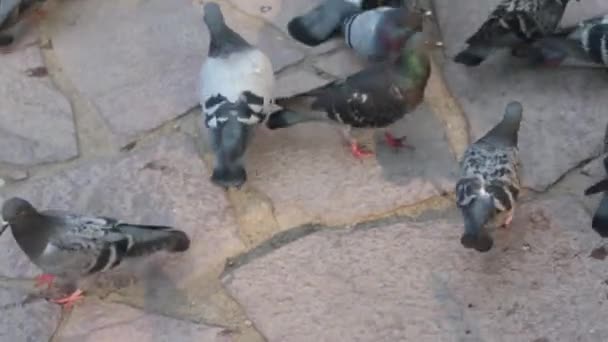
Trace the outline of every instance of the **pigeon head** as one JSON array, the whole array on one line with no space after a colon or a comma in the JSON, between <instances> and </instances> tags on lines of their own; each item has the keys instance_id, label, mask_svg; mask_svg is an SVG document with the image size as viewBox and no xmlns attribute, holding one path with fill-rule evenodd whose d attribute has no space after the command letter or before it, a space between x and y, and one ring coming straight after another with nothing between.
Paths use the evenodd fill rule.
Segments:
<instances>
[{"instance_id":1,"label":"pigeon head","mask_svg":"<svg viewBox=\"0 0 608 342\"><path fill-rule=\"evenodd\" d=\"M243 160L252 131L253 119L247 119L249 112L247 103L241 102L235 104L227 104L219 108L216 112L219 118L216 127L210 129L210 136L212 140L212 146L216 161L211 178L212 182L225 188L234 187L239 187L245 182L247 177L245 169L243 165Z\"/></svg>"},{"instance_id":2,"label":"pigeon head","mask_svg":"<svg viewBox=\"0 0 608 342\"><path fill-rule=\"evenodd\" d=\"M204 22L208 27L210 31L217 31L225 26L224 16L223 15L219 5L214 2L209 2L204 5Z\"/></svg>"},{"instance_id":3,"label":"pigeon head","mask_svg":"<svg viewBox=\"0 0 608 342\"><path fill-rule=\"evenodd\" d=\"M493 243L492 239L485 230L485 226L495 212L495 210L492 199L489 197L478 197L467 206L462 209L464 221L464 233L461 238L461 244L466 248L474 249L480 252L488 252L492 247Z\"/></svg>"},{"instance_id":4,"label":"pigeon head","mask_svg":"<svg viewBox=\"0 0 608 342\"><path fill-rule=\"evenodd\" d=\"M32 214L37 213L36 209L27 201L20 198L14 197L4 202L2 209L2 216L3 220L9 224L18 220L23 217L26 217Z\"/></svg>"}]
</instances>

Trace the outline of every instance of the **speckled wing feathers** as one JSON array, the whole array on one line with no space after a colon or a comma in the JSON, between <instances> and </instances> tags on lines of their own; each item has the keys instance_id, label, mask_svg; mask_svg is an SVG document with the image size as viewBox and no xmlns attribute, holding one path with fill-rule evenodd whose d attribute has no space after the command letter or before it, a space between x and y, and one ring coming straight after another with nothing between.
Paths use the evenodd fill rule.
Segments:
<instances>
[{"instance_id":1,"label":"speckled wing feathers","mask_svg":"<svg viewBox=\"0 0 608 342\"><path fill-rule=\"evenodd\" d=\"M568 0L505 0L499 4L479 30L467 40L467 44L486 44L493 41L499 41L501 37L511 32L523 41L530 41L547 34L555 30L564 12Z\"/></svg>"},{"instance_id":2,"label":"speckled wing feathers","mask_svg":"<svg viewBox=\"0 0 608 342\"><path fill-rule=\"evenodd\" d=\"M517 148L499 149L487 143L479 142L469 147L466 152L461 163L461 180L457 186L457 196L459 206L466 206L473 199L481 193L486 193L494 198L495 207L499 210L510 210L518 196L520 187L518 164L519 166L518 152Z\"/></svg>"}]
</instances>

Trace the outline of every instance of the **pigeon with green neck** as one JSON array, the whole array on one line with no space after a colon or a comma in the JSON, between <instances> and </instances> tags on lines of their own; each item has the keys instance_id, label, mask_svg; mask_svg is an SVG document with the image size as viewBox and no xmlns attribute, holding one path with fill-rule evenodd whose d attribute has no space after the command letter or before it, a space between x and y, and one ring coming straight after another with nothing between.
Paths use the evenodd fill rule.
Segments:
<instances>
[{"instance_id":1,"label":"pigeon with green neck","mask_svg":"<svg viewBox=\"0 0 608 342\"><path fill-rule=\"evenodd\" d=\"M371 129L387 127L416 109L423 100L425 90L430 74L431 65L427 48L432 45L426 40L423 33L413 32L396 60L375 64L351 76L312 90L286 98L276 99L275 104L283 108L270 115L267 122L268 128L273 129L283 128L304 122L319 121L336 124L343 127L353 155L358 158L373 155L371 151L363 147L352 135L351 129ZM389 145L396 147L410 146L404 142L405 137L395 138L387 130L385 137Z\"/></svg>"}]
</instances>

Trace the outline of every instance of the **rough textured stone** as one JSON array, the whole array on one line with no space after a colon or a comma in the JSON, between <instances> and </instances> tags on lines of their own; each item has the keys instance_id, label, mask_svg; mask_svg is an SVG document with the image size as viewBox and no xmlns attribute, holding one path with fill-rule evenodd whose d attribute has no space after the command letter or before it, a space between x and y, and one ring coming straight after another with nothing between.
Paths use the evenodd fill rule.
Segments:
<instances>
[{"instance_id":1,"label":"rough textured stone","mask_svg":"<svg viewBox=\"0 0 608 342\"><path fill-rule=\"evenodd\" d=\"M42 341L49 341L59 322L60 316L60 307L42 300L37 301L23 305L19 304L26 298L21 294L0 288L0 340L5 341L13 341L18 342L25 341L29 342ZM2 259L6 261L11 259Z\"/></svg>"},{"instance_id":2,"label":"rough textured stone","mask_svg":"<svg viewBox=\"0 0 608 342\"><path fill-rule=\"evenodd\" d=\"M366 67L366 64L364 60L353 53L351 49L346 48L337 51L334 53L318 57L315 62L315 66L333 76L337 78L344 78L354 74L355 73L360 71Z\"/></svg>"},{"instance_id":3,"label":"rough textured stone","mask_svg":"<svg viewBox=\"0 0 608 342\"><path fill-rule=\"evenodd\" d=\"M277 86L276 93L277 97L286 97L305 92L328 83L332 81L318 76L312 71L300 69L295 71L287 73L283 73L277 77Z\"/></svg>"},{"instance_id":4,"label":"rough textured stone","mask_svg":"<svg viewBox=\"0 0 608 342\"><path fill-rule=\"evenodd\" d=\"M149 1L109 2L101 0L64 2L59 6L53 25L53 44L63 68L78 90L94 103L122 144L138 134L150 130L183 113L198 103L197 86L198 74L208 46L208 37L202 18L201 6L183 2L157 0ZM302 58L301 53L277 31L258 19L247 16L234 10L225 10L227 23L252 43L259 45L271 58L277 70Z\"/></svg>"},{"instance_id":5,"label":"rough textured stone","mask_svg":"<svg viewBox=\"0 0 608 342\"><path fill-rule=\"evenodd\" d=\"M244 307L255 325L270 342L329 341L536 341L543 338L549 341L603 341L608 339L608 330L603 319L608 313L606 275L608 264L588 257L598 240L589 227L590 216L568 196L528 204L518 211L512 229L498 232L495 249L486 254L465 250L458 241L462 227L459 219L397 224L375 228L342 231L328 230L308 236L254 260L225 277L225 284Z\"/></svg>"},{"instance_id":6,"label":"rough textured stone","mask_svg":"<svg viewBox=\"0 0 608 342\"><path fill-rule=\"evenodd\" d=\"M478 28L499 0L478 0L462 2L438 0L436 5L448 57L444 69L451 90L457 96L469 118L473 139L478 138L500 119L506 104L513 99L522 102L525 112L520 137L520 145L524 167L524 184L538 190L545 189L567 171L599 151L606 123L605 109L608 104L606 93L604 73L596 70L566 69L531 69L504 52L496 54L477 68L469 68L452 62L451 58L463 48L465 39ZM565 21L570 23L591 15L608 11L608 2L597 0L592 1L570 2Z\"/></svg>"},{"instance_id":7,"label":"rough textured stone","mask_svg":"<svg viewBox=\"0 0 608 342\"><path fill-rule=\"evenodd\" d=\"M99 302L93 302L85 305L77 306L74 311L69 322L62 331L59 337L59 342L73 342L148 341L160 342L179 341L224 342L231 342L230 332L217 327L213 327L156 315L144 312L127 306L115 304L106 304Z\"/></svg>"},{"instance_id":8,"label":"rough textured stone","mask_svg":"<svg viewBox=\"0 0 608 342\"><path fill-rule=\"evenodd\" d=\"M27 75L29 69L44 66L38 47L30 47L4 55L0 55L0 96L2 100L0 104L0 147L0 162L6 162L14 164L25 165L63 161L77 156L78 152L75 129L70 104L66 99L54 86L49 77L31 77Z\"/></svg>"},{"instance_id":9,"label":"rough textured stone","mask_svg":"<svg viewBox=\"0 0 608 342\"><path fill-rule=\"evenodd\" d=\"M305 123L286 129L271 131L261 127L253 143L247 160L250 184L268 195L274 203L277 220L282 227L289 227L308 222L320 222L335 224L357 221L375 215L386 214L401 207L411 205L439 194L443 191L451 191L454 183L456 164L450 153L441 125L425 105L409 115L389 129L397 136L407 135L409 142L416 147L415 151L406 150L394 151L382 142L378 143L377 157L360 162L354 158L345 144L338 127L319 123Z\"/></svg>"},{"instance_id":10,"label":"rough textured stone","mask_svg":"<svg viewBox=\"0 0 608 342\"><path fill-rule=\"evenodd\" d=\"M129 221L173 226L185 231L192 240L190 250L183 254L169 255L160 253L146 259L124 264L101 278L108 279L109 286L123 286L123 274L133 275L136 281L134 287L146 300L146 305L156 308L190 304L191 297L196 297L200 288L200 277L223 265L225 257L239 252L243 247L236 234L236 224L224 192L210 183L207 168L201 161L191 140L181 135L167 137L152 146L143 147L121 158L95 160L48 178L34 179L10 193L3 192L0 201L14 195L21 196L41 208L68 209L72 211L120 218ZM0 240L0 258L12 263L0 263L0 273L9 276L29 276L37 272L17 247L8 231Z\"/></svg>"}]
</instances>

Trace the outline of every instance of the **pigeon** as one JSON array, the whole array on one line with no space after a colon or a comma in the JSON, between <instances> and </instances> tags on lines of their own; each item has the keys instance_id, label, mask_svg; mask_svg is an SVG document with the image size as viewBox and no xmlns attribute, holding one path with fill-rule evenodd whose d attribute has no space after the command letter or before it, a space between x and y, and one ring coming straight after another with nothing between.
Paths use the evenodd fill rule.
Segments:
<instances>
[{"instance_id":1,"label":"pigeon","mask_svg":"<svg viewBox=\"0 0 608 342\"><path fill-rule=\"evenodd\" d=\"M1 53L9 53L13 51L10 47L15 43L16 37L22 33L31 22L42 19L46 14L40 7L45 0L0 0L0 43Z\"/></svg>"},{"instance_id":2,"label":"pigeon","mask_svg":"<svg viewBox=\"0 0 608 342\"><path fill-rule=\"evenodd\" d=\"M512 221L514 209L520 190L520 164L518 146L518 133L522 117L523 108L519 102L514 101L507 105L502 121L493 128L481 138L467 148L460 163L461 175L456 185L457 204L462 214L464 221L464 233L461 238L461 244L467 248L472 248L480 252L486 252L492 248L493 242L492 238L484 228L489 222L508 227Z\"/></svg>"},{"instance_id":3,"label":"pigeon","mask_svg":"<svg viewBox=\"0 0 608 342\"><path fill-rule=\"evenodd\" d=\"M430 11L423 13L419 11L405 8L379 7L375 9L366 11L353 15L344 22L342 29L346 44L351 48L359 55L366 58L371 61L379 61L387 59L392 59L392 55L399 54L408 37L412 36L412 31L420 32L422 28L423 16L432 14Z\"/></svg>"},{"instance_id":4,"label":"pigeon","mask_svg":"<svg viewBox=\"0 0 608 342\"><path fill-rule=\"evenodd\" d=\"M593 185L585 190L585 195L589 196L598 193L603 192L603 195L600 204L593 217L592 222L592 227L600 236L604 237L608 237L608 155L603 161L604 167L607 175L605 179Z\"/></svg>"},{"instance_id":5,"label":"pigeon","mask_svg":"<svg viewBox=\"0 0 608 342\"><path fill-rule=\"evenodd\" d=\"M184 252L189 248L190 240L184 232L165 226L138 225L120 222L113 218L84 216L56 210L39 211L24 199L14 197L4 202L2 209L2 217L6 223L2 232L9 226L18 245L33 263L44 271L37 279L38 285L52 285L56 277L75 283L80 279L92 274L109 270L117 266L126 258L145 256L161 250L172 252ZM82 291L78 288L74 293L64 298L53 300L53 302L64 305L72 305L74 301L82 299Z\"/></svg>"},{"instance_id":6,"label":"pigeon","mask_svg":"<svg viewBox=\"0 0 608 342\"><path fill-rule=\"evenodd\" d=\"M202 107L204 125L209 131L210 143L216 158L211 180L214 184L224 187L239 187L248 179L243 163L243 158L252 134L252 127L265 119L272 97L275 82L273 67L268 57L258 49L254 47L226 24L219 5L213 1L204 5L204 21L210 33L210 39L208 55L202 66L199 79L200 103Z\"/></svg>"},{"instance_id":7,"label":"pigeon","mask_svg":"<svg viewBox=\"0 0 608 342\"><path fill-rule=\"evenodd\" d=\"M541 64L549 66L558 66L564 64L573 65L584 67L595 67L604 68L608 66L608 15L604 15L585 20L573 26L557 29L554 33L536 41L524 55L534 64Z\"/></svg>"},{"instance_id":8,"label":"pigeon","mask_svg":"<svg viewBox=\"0 0 608 342\"><path fill-rule=\"evenodd\" d=\"M471 67L480 65L491 53L500 48L511 48L514 55L518 55L518 50L530 43L553 32L557 27L563 15L569 0L503 0L490 15L477 32L467 39L467 48L459 53L454 58L455 62Z\"/></svg>"},{"instance_id":9,"label":"pigeon","mask_svg":"<svg viewBox=\"0 0 608 342\"><path fill-rule=\"evenodd\" d=\"M326 41L335 35L339 30L341 23L352 15L361 11L361 0L328 0L303 15L296 17L289 22L287 28L291 37L303 44L310 46L316 46Z\"/></svg>"},{"instance_id":10,"label":"pigeon","mask_svg":"<svg viewBox=\"0 0 608 342\"><path fill-rule=\"evenodd\" d=\"M404 47L398 60L376 64L348 77L292 97L275 99L275 104L283 108L269 115L267 123L269 129L283 128L307 121L322 121L343 124L345 136L350 145L352 154L357 158L373 155L371 151L365 149L351 134L351 128L383 128L399 120L407 113L416 109L423 99L425 89L430 73L430 61L424 45L430 44L424 38L423 33L413 32ZM388 144L394 147L413 147L404 143L405 137L396 138L386 131L385 137Z\"/></svg>"},{"instance_id":11,"label":"pigeon","mask_svg":"<svg viewBox=\"0 0 608 342\"><path fill-rule=\"evenodd\" d=\"M287 29L292 38L308 46L316 46L335 36L340 30L341 24L347 19L353 15L359 13L364 10L372 9L381 6L399 7L402 5L400 0L390 0L386 1L380 0L327 0L303 15L293 18L288 24Z\"/></svg>"}]
</instances>

